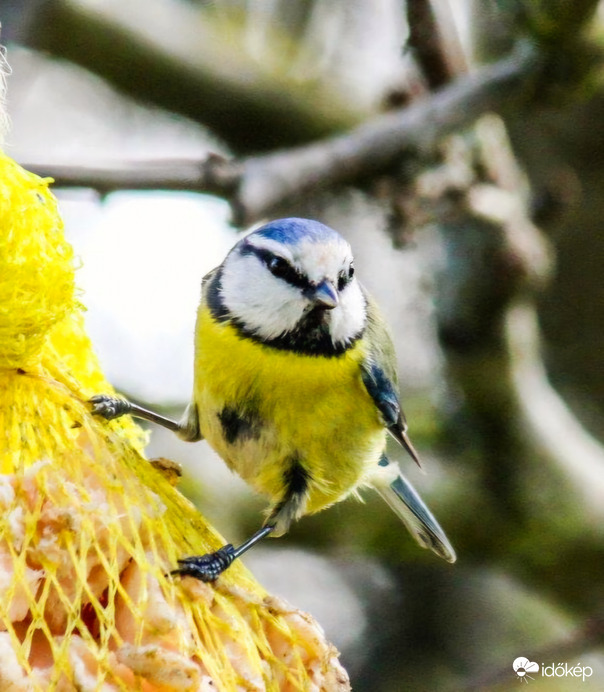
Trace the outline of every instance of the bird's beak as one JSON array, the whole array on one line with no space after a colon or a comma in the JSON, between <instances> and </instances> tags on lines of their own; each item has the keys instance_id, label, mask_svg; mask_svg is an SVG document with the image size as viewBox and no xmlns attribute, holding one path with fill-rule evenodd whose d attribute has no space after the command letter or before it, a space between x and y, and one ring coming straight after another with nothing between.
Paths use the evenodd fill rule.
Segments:
<instances>
[{"instance_id":1,"label":"bird's beak","mask_svg":"<svg viewBox=\"0 0 604 692\"><path fill-rule=\"evenodd\" d=\"M313 289L309 296L310 300L318 307L331 310L337 306L339 301L338 293L334 285L329 280L324 280Z\"/></svg>"}]
</instances>

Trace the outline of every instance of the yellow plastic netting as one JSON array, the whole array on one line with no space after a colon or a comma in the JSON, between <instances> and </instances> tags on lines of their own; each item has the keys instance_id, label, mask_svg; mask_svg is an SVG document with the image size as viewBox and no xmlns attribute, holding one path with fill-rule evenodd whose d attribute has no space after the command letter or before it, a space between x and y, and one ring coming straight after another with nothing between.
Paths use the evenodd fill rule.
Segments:
<instances>
[{"instance_id":1,"label":"yellow plastic netting","mask_svg":"<svg viewBox=\"0 0 604 692\"><path fill-rule=\"evenodd\" d=\"M318 625L308 616L267 595L242 566L236 563L213 585L165 576L181 556L213 551L224 542L160 472L143 457L144 434L129 418L109 423L92 418L85 402L92 394L112 391L100 370L86 334L75 290L72 249L64 239L61 219L47 182L0 156L0 691L94 690L349 690L347 677Z\"/></svg>"}]
</instances>

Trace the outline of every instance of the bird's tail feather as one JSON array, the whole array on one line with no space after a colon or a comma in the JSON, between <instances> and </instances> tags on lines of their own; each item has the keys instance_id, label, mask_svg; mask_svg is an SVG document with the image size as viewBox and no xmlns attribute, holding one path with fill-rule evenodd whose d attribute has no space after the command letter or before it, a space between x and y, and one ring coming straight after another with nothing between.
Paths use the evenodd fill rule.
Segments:
<instances>
[{"instance_id":1,"label":"bird's tail feather","mask_svg":"<svg viewBox=\"0 0 604 692\"><path fill-rule=\"evenodd\" d=\"M439 524L411 484L405 478L399 471L397 476L392 482L373 486L402 521L421 546L428 548L447 561L453 563L456 559L456 553ZM381 466L386 465L380 462Z\"/></svg>"}]
</instances>

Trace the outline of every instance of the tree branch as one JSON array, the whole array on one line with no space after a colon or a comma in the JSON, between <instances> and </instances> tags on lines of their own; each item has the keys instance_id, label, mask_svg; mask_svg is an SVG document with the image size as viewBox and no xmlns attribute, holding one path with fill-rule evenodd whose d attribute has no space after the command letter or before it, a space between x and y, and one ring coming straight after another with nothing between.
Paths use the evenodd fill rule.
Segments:
<instances>
[{"instance_id":1,"label":"tree branch","mask_svg":"<svg viewBox=\"0 0 604 692\"><path fill-rule=\"evenodd\" d=\"M173 190L209 193L227 199L233 203L236 199L238 188L244 175L244 164L234 160L228 160L219 155L211 154L202 161L179 159L148 160L141 162L121 163L117 166L108 164L92 167L75 165L49 164L28 162L22 164L24 168L40 176L49 176L55 179L55 187L79 187L90 188L103 195L122 190Z\"/></svg>"},{"instance_id":2,"label":"tree branch","mask_svg":"<svg viewBox=\"0 0 604 692\"><path fill-rule=\"evenodd\" d=\"M412 50L416 61L420 67L429 89L433 90L443 87L459 74L467 71L467 64L459 43L456 30L451 17L447 16L447 27L442 27L436 14L433 0L415 0L406 4L409 32L408 46ZM444 5L447 15L450 14L448 5Z\"/></svg>"},{"instance_id":3,"label":"tree branch","mask_svg":"<svg viewBox=\"0 0 604 692\"><path fill-rule=\"evenodd\" d=\"M142 165L113 168L75 168L28 162L25 167L39 174L53 177L58 186L77 186L90 187L104 193L122 189L177 189L211 193L225 198L231 203L235 224L247 225L264 217L283 204L312 191L355 182L387 170L409 152L432 150L443 136L470 123L486 111L503 111L509 104L511 99L519 94L539 64L538 58L528 45L522 44L507 58L460 79L426 99L415 103L404 110L379 116L344 135L318 141L309 145L234 161L212 156L203 162L179 161L154 162Z\"/></svg>"},{"instance_id":4,"label":"tree branch","mask_svg":"<svg viewBox=\"0 0 604 692\"><path fill-rule=\"evenodd\" d=\"M462 521L453 533L460 554L473 555L478 561L504 562L506 570L581 615L592 612L601 599L600 566L604 560L604 449L581 426L549 382L542 362L540 337L534 297L546 280L550 264L548 244L537 228L529 221L518 182L521 178L508 148L502 124L483 122L475 130L482 153L471 168L485 172L498 185L479 183L455 194L447 208L439 198L439 227L443 240L444 255L442 272L438 272L436 314L440 340L447 360L447 373L458 403L454 435L473 451L463 456L464 473L476 483L472 491L466 482L464 489L466 507Z\"/></svg>"},{"instance_id":5,"label":"tree branch","mask_svg":"<svg viewBox=\"0 0 604 692\"><path fill-rule=\"evenodd\" d=\"M298 83L289 76L286 56L289 45L285 36L273 37L273 59L260 63L250 58L243 46L243 27L219 20L213 13L191 3L154 0L152 9L147 0L46 0L26 17L18 39L25 44L76 64L102 77L130 96L188 117L208 127L240 154L299 144L349 128L368 115L331 86L318 83Z\"/></svg>"}]
</instances>

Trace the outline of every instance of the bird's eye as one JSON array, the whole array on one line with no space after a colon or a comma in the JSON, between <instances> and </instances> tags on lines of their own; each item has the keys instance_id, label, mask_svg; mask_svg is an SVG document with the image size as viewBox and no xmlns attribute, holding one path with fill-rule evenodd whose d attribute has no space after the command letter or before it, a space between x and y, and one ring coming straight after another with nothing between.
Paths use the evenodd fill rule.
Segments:
<instances>
[{"instance_id":1,"label":"bird's eye","mask_svg":"<svg viewBox=\"0 0 604 692\"><path fill-rule=\"evenodd\" d=\"M289 272L291 268L288 262L284 259L280 257L274 256L268 260L267 265L271 273L275 276L279 278L284 278Z\"/></svg>"},{"instance_id":2,"label":"bird's eye","mask_svg":"<svg viewBox=\"0 0 604 692\"><path fill-rule=\"evenodd\" d=\"M269 271L276 277L288 283L293 286L305 289L308 287L308 279L285 259L268 252L264 252L262 257Z\"/></svg>"},{"instance_id":3,"label":"bird's eye","mask_svg":"<svg viewBox=\"0 0 604 692\"><path fill-rule=\"evenodd\" d=\"M338 290L341 292L350 281L354 275L354 266L351 264L347 272L349 273L341 272L338 277Z\"/></svg>"}]
</instances>

